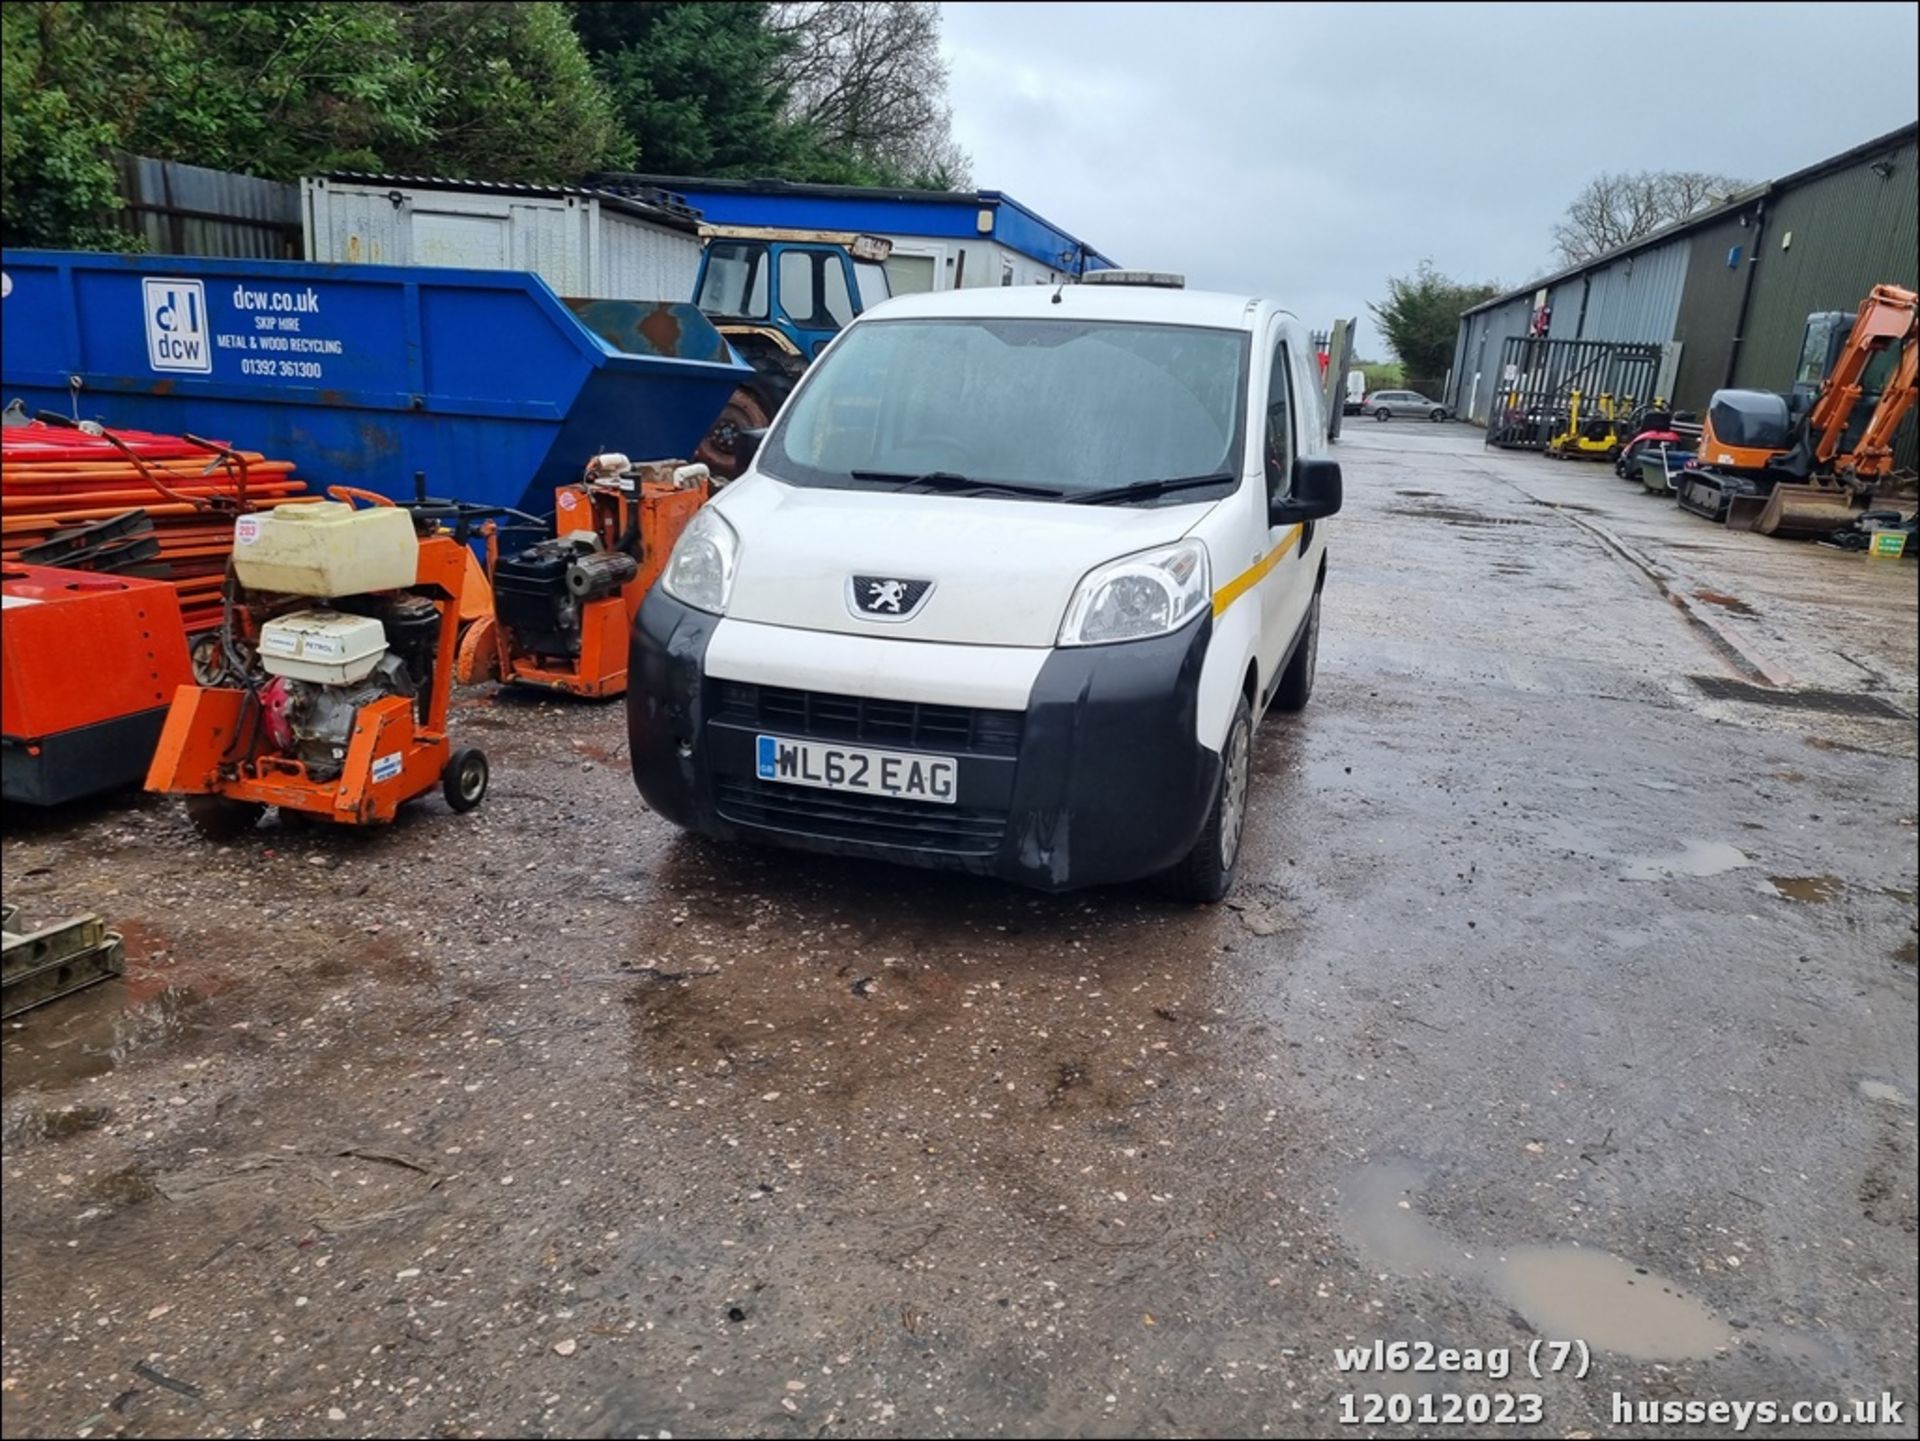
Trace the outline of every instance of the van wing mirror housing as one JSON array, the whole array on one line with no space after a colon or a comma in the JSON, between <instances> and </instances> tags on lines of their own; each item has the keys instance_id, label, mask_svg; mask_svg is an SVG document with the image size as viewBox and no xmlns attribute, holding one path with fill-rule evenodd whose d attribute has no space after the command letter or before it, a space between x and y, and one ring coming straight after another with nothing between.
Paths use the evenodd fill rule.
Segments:
<instances>
[{"instance_id":1,"label":"van wing mirror housing","mask_svg":"<svg viewBox=\"0 0 1920 1441\"><path fill-rule=\"evenodd\" d=\"M1332 516L1343 507L1343 485L1339 463L1324 457L1302 457L1296 459L1292 469L1290 494L1269 501L1269 522L1273 525L1299 524Z\"/></svg>"}]
</instances>

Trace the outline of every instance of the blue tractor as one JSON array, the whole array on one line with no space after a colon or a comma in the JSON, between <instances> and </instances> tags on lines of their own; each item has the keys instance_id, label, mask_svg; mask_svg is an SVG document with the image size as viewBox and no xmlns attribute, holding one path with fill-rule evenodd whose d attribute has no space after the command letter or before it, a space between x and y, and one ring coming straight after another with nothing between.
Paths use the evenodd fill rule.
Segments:
<instances>
[{"instance_id":1,"label":"blue tractor","mask_svg":"<svg viewBox=\"0 0 1920 1441\"><path fill-rule=\"evenodd\" d=\"M740 432L764 429L813 359L855 316L891 297L885 262L893 243L884 237L840 232L737 226L703 226L705 243L694 301L754 373L735 392L696 454L718 478L733 478L743 470L751 450L739 444Z\"/></svg>"}]
</instances>

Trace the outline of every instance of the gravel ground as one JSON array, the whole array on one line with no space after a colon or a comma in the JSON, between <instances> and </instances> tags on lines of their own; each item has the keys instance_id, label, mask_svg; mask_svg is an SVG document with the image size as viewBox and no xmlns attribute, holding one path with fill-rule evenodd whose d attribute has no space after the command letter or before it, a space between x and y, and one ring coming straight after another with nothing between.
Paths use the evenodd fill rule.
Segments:
<instances>
[{"instance_id":1,"label":"gravel ground","mask_svg":"<svg viewBox=\"0 0 1920 1441\"><path fill-rule=\"evenodd\" d=\"M1189 909L1130 888L1048 898L977 880L693 842L647 814L626 775L620 708L465 693L454 725L493 758L495 790L467 817L433 798L378 835L261 829L224 849L200 842L173 801L126 797L52 817L7 815L6 894L39 918L95 908L126 935L128 976L5 1027L3 1411L7 1435L1294 1434L1338 1429L1348 1394L1468 1401L1537 1392L1543 1416L1506 1434L1714 1434L1612 1419L1612 1394L1630 1401L1903 1398L1912 1435L1915 1367L1915 568L1716 530L1593 469L1486 452L1464 428L1363 424L1341 444L1350 497L1335 540L1318 695L1305 716L1262 728L1243 881L1230 905ZM1333 1349L1398 1339L1523 1356L1536 1338L1589 1341L1588 1376L1343 1375ZM1701 689L1768 674L1879 714L1779 707Z\"/></svg>"}]
</instances>

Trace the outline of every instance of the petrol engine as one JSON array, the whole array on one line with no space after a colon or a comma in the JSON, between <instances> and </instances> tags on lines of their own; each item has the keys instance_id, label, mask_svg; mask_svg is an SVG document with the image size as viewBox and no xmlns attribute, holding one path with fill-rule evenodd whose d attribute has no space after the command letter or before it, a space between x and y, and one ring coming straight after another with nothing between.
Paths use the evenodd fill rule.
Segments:
<instances>
[{"instance_id":1,"label":"petrol engine","mask_svg":"<svg viewBox=\"0 0 1920 1441\"><path fill-rule=\"evenodd\" d=\"M359 709L389 694L422 699L431 689L440 622L436 604L422 596L366 597L353 601L368 613L330 609L304 609L280 615L261 626L258 649L259 663L269 678L258 692L266 732L278 750L303 762L311 779L328 781L340 775Z\"/></svg>"},{"instance_id":2,"label":"petrol engine","mask_svg":"<svg viewBox=\"0 0 1920 1441\"><path fill-rule=\"evenodd\" d=\"M493 578L495 610L500 624L509 629L521 651L539 656L577 658L581 652L581 606L616 593L639 573L638 560L626 551L606 549L592 531L574 531L533 545L496 563Z\"/></svg>"}]
</instances>

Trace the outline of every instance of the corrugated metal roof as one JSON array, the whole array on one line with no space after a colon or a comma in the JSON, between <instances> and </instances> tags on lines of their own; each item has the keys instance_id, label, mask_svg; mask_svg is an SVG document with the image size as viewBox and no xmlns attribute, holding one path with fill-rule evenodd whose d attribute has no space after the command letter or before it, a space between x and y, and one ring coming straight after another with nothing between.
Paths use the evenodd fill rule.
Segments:
<instances>
[{"instance_id":1,"label":"corrugated metal roof","mask_svg":"<svg viewBox=\"0 0 1920 1441\"><path fill-rule=\"evenodd\" d=\"M1667 225L1636 240L1602 255L1522 285L1462 312L1467 315L1531 295L1541 289L1561 285L1586 273L1685 235L1734 213L1768 192L1771 182L1753 186L1732 195L1724 202Z\"/></svg>"},{"instance_id":2,"label":"corrugated metal roof","mask_svg":"<svg viewBox=\"0 0 1920 1441\"><path fill-rule=\"evenodd\" d=\"M446 190L482 194L524 195L530 198L573 197L596 200L621 212L675 229L697 233L701 213L681 197L650 186L636 185L620 189L470 180L447 177L347 171L337 171L322 177L325 181L388 185L396 188Z\"/></svg>"}]
</instances>

